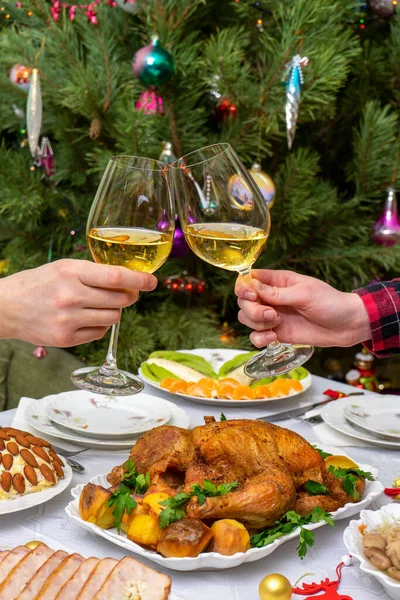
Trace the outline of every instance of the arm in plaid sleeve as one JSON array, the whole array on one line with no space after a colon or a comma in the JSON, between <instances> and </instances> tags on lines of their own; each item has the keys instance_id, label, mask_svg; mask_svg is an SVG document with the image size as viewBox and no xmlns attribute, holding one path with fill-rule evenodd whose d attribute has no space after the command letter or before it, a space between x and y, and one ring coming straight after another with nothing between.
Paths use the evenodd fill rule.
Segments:
<instances>
[{"instance_id":1,"label":"arm in plaid sleeve","mask_svg":"<svg viewBox=\"0 0 400 600\"><path fill-rule=\"evenodd\" d=\"M376 356L381 357L400 353L400 279L395 279L391 281L374 283L362 288L355 290L362 300L367 311L372 335L372 340L365 344Z\"/></svg>"}]
</instances>

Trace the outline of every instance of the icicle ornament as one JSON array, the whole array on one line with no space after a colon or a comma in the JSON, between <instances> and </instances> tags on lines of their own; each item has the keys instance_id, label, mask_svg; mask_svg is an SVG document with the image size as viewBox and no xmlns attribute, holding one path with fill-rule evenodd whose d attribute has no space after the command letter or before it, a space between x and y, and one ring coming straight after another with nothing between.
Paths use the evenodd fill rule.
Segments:
<instances>
[{"instance_id":1,"label":"icicle ornament","mask_svg":"<svg viewBox=\"0 0 400 600\"><path fill-rule=\"evenodd\" d=\"M308 64L309 60L307 57L302 57L298 54L296 54L287 66L286 77L286 102L285 109L288 145L289 151L292 147L295 135L298 116L301 92L302 91L303 77L302 68Z\"/></svg>"},{"instance_id":2,"label":"icicle ornament","mask_svg":"<svg viewBox=\"0 0 400 600\"><path fill-rule=\"evenodd\" d=\"M39 72L35 67L32 71L31 82L27 102L26 116L27 118L27 130L29 147L32 155L34 158L36 156L38 149L38 144L42 122L42 102Z\"/></svg>"}]
</instances>

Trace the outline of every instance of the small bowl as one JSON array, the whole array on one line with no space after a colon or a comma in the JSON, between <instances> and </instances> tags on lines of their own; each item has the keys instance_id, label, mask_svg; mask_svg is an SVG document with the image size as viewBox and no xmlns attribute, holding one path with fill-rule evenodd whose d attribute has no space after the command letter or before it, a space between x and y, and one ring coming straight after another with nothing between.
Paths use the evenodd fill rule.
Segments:
<instances>
[{"instance_id":1,"label":"small bowl","mask_svg":"<svg viewBox=\"0 0 400 600\"><path fill-rule=\"evenodd\" d=\"M371 532L375 530L383 524L389 523L393 523L393 526L400 526L400 505L393 503L387 505L376 511L370 510L362 510L360 514L360 520L350 522L349 526L345 529L343 539L346 547L352 557L360 561L360 570L373 576L380 582L388 596L393 600L400 600L400 582L398 582L384 572L379 570L365 557L362 542L362 535L359 528L361 524L367 525L367 532Z\"/></svg>"}]
</instances>

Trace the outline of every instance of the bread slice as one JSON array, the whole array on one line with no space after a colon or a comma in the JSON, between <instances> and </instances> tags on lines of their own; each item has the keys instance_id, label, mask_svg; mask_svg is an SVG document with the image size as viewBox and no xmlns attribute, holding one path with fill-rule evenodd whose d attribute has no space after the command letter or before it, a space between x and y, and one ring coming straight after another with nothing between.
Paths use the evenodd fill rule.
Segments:
<instances>
[{"instance_id":1,"label":"bread slice","mask_svg":"<svg viewBox=\"0 0 400 600\"><path fill-rule=\"evenodd\" d=\"M0 563L0 582L3 582L10 572L23 557L31 552L31 550L24 546L18 546L10 551L8 555Z\"/></svg>"},{"instance_id":2,"label":"bread slice","mask_svg":"<svg viewBox=\"0 0 400 600\"><path fill-rule=\"evenodd\" d=\"M167 600L171 587L171 579L166 575L159 573L130 557L124 557L115 567L103 585L98 593L94 596L93 600Z\"/></svg>"},{"instance_id":3,"label":"bread slice","mask_svg":"<svg viewBox=\"0 0 400 600\"><path fill-rule=\"evenodd\" d=\"M78 554L74 553L66 557L48 578L42 589L40 591L35 598L35 600L55 600L62 587L73 575L85 559Z\"/></svg>"},{"instance_id":4,"label":"bread slice","mask_svg":"<svg viewBox=\"0 0 400 600\"><path fill-rule=\"evenodd\" d=\"M0 598L5 598L8 600L15 600L35 573L48 559L55 552L44 544L40 544L35 548L33 549L20 560L9 572L7 576L0 585Z\"/></svg>"},{"instance_id":5,"label":"bread slice","mask_svg":"<svg viewBox=\"0 0 400 600\"><path fill-rule=\"evenodd\" d=\"M110 558L105 558L100 561L81 590L76 600L92 600L100 589L118 562L116 559Z\"/></svg>"},{"instance_id":6,"label":"bread slice","mask_svg":"<svg viewBox=\"0 0 400 600\"><path fill-rule=\"evenodd\" d=\"M21 593L18 600L33 600L37 595L45 584L48 578L64 560L68 556L67 552L61 551L57 551L40 567L27 584L25 588Z\"/></svg>"},{"instance_id":7,"label":"bread slice","mask_svg":"<svg viewBox=\"0 0 400 600\"><path fill-rule=\"evenodd\" d=\"M100 561L98 558L89 558L80 565L73 575L63 586L56 598L58 600L71 600L76 598L94 570Z\"/></svg>"}]
</instances>

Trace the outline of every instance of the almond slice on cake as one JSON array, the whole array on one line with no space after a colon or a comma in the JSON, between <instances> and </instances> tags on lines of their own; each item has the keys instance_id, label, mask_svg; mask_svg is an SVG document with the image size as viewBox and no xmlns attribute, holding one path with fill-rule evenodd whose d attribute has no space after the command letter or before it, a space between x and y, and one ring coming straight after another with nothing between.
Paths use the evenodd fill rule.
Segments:
<instances>
[{"instance_id":1,"label":"almond slice on cake","mask_svg":"<svg viewBox=\"0 0 400 600\"><path fill-rule=\"evenodd\" d=\"M69 600L76 599L82 589L88 580L98 564L100 560L96 558L89 558L80 565L73 575L63 586L56 598L56 600Z\"/></svg>"},{"instance_id":2,"label":"almond slice on cake","mask_svg":"<svg viewBox=\"0 0 400 600\"><path fill-rule=\"evenodd\" d=\"M167 600L171 587L171 579L166 575L159 573L130 557L125 557L117 564L107 579L98 593L94 596L93 600L109 600L113 599L124 600Z\"/></svg>"},{"instance_id":3,"label":"almond slice on cake","mask_svg":"<svg viewBox=\"0 0 400 600\"><path fill-rule=\"evenodd\" d=\"M0 563L0 582L3 582L9 573L24 556L31 552L31 550L24 546L18 546L10 551L8 555Z\"/></svg>"},{"instance_id":4,"label":"almond slice on cake","mask_svg":"<svg viewBox=\"0 0 400 600\"><path fill-rule=\"evenodd\" d=\"M118 562L116 559L110 558L105 558L100 561L83 587L76 599L77 600L92 600L99 591L110 574Z\"/></svg>"},{"instance_id":5,"label":"almond slice on cake","mask_svg":"<svg viewBox=\"0 0 400 600\"><path fill-rule=\"evenodd\" d=\"M18 600L33 600L44 586L48 578L64 560L68 556L67 552L61 551L57 551L40 567L27 584L25 588L19 596Z\"/></svg>"},{"instance_id":6,"label":"almond slice on cake","mask_svg":"<svg viewBox=\"0 0 400 600\"><path fill-rule=\"evenodd\" d=\"M10 571L0 586L0 598L5 598L8 600L15 600L35 573L48 559L55 552L44 544L40 544L23 557Z\"/></svg>"},{"instance_id":7,"label":"almond slice on cake","mask_svg":"<svg viewBox=\"0 0 400 600\"><path fill-rule=\"evenodd\" d=\"M62 587L73 575L85 559L80 555L76 553L67 556L63 561L53 572L48 578L43 587L34 599L36 600L55 600Z\"/></svg>"}]
</instances>

